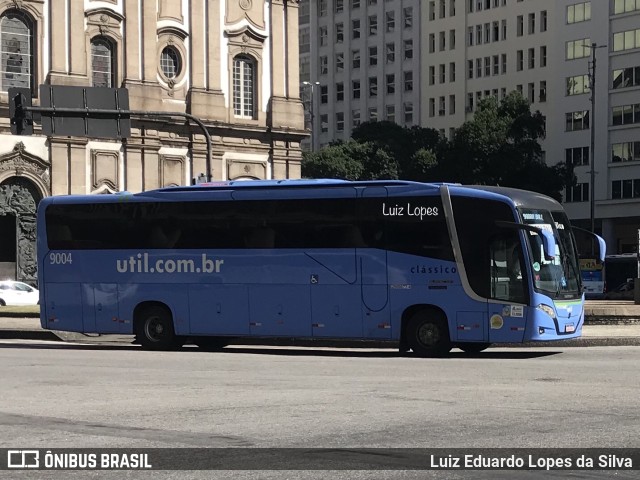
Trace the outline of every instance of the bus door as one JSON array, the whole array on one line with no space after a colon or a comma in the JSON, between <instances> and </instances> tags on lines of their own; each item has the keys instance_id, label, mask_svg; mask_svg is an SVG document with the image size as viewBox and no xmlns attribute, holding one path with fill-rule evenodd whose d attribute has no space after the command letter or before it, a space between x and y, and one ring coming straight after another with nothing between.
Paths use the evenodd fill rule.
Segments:
<instances>
[{"instance_id":1,"label":"bus door","mask_svg":"<svg viewBox=\"0 0 640 480\"><path fill-rule=\"evenodd\" d=\"M521 342L524 336L529 300L528 274L525 267L522 246L525 237L521 231L504 227L496 223L496 219L512 223L515 219L512 208L506 203L476 197L452 196L451 201L453 209L456 233L455 240L458 244L461 255L458 266L464 290L468 297L478 307L458 312L457 325L455 339L460 342L470 341L497 342Z\"/></svg>"},{"instance_id":2,"label":"bus door","mask_svg":"<svg viewBox=\"0 0 640 480\"><path fill-rule=\"evenodd\" d=\"M356 190L350 187L323 192L323 198L317 200L309 207L314 209L315 225L315 245L319 248L308 248L305 253L314 262L310 264L309 279L311 294L311 314L312 336L317 337L330 337L359 338L363 337L361 305L361 294L358 275L357 248L359 244L359 232L357 226L356 203Z\"/></svg>"},{"instance_id":3,"label":"bus door","mask_svg":"<svg viewBox=\"0 0 640 480\"><path fill-rule=\"evenodd\" d=\"M362 242L357 251L358 262L361 287L363 327L363 336L369 338L391 339L391 333L389 295L387 267L387 251L378 243L382 241L384 230L384 223L379 220L382 203L387 199L387 189L383 187L367 187L362 192L362 198L375 198L380 201L368 201L362 202L362 207L360 211Z\"/></svg>"},{"instance_id":4,"label":"bus door","mask_svg":"<svg viewBox=\"0 0 640 480\"><path fill-rule=\"evenodd\" d=\"M527 275L524 260L521 238L522 233L514 230L509 231L505 230L489 237L490 289L488 303L489 343L496 343L509 342L518 343L523 341L527 318L528 309L526 305L528 301Z\"/></svg>"}]
</instances>

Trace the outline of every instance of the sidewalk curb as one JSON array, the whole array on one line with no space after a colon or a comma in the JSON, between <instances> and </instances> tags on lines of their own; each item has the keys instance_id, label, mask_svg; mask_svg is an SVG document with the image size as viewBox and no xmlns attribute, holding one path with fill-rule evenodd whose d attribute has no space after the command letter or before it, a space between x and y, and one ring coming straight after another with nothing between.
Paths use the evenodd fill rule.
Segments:
<instances>
[{"instance_id":1,"label":"sidewalk curb","mask_svg":"<svg viewBox=\"0 0 640 480\"><path fill-rule=\"evenodd\" d=\"M34 313L24 312L22 313L18 312L14 312L8 311L6 312L1 309L0 310L0 320L2 317L11 318L40 318L40 314L38 313Z\"/></svg>"},{"instance_id":2,"label":"sidewalk curb","mask_svg":"<svg viewBox=\"0 0 640 480\"><path fill-rule=\"evenodd\" d=\"M18 339L23 340L55 341L64 341L59 337L53 332L46 330L39 331L35 330L6 330L0 329L0 339L7 340L7 339L12 340Z\"/></svg>"}]
</instances>

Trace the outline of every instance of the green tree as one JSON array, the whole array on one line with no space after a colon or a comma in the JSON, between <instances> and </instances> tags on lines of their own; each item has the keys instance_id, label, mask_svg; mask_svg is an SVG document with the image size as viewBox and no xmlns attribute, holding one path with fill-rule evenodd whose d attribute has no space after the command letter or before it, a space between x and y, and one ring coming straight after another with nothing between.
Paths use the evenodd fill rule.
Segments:
<instances>
[{"instance_id":1,"label":"green tree","mask_svg":"<svg viewBox=\"0 0 640 480\"><path fill-rule=\"evenodd\" d=\"M437 130L415 126L408 128L389 121L381 121L377 122L366 122L358 126L352 133L352 138L359 143L374 143L378 148L383 149L396 161L399 177L406 180L427 181L437 166L437 157L446 150L446 142L439 134ZM424 156L427 151L431 151L432 155L426 162Z\"/></svg>"},{"instance_id":2,"label":"green tree","mask_svg":"<svg viewBox=\"0 0 640 480\"><path fill-rule=\"evenodd\" d=\"M540 112L531 112L529 103L518 92L512 92L499 103L493 97L482 100L472 120L466 122L457 130L451 143L446 162L441 162L441 172L452 180L462 183L506 186L536 191L560 199L562 191L566 185L571 185L574 177L571 168L561 164L549 167L544 161L540 141L545 135L545 120Z\"/></svg>"},{"instance_id":3,"label":"green tree","mask_svg":"<svg viewBox=\"0 0 640 480\"><path fill-rule=\"evenodd\" d=\"M361 143L351 140L346 142L335 143L316 152L304 152L302 166L302 176L308 178L335 178L353 180L398 179L398 169L395 161L388 152L372 142Z\"/></svg>"}]
</instances>

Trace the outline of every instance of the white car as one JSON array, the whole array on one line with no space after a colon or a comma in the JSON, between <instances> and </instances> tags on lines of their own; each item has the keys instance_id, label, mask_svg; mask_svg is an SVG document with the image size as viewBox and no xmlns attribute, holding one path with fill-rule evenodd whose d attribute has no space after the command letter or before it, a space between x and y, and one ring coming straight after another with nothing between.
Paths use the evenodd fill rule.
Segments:
<instances>
[{"instance_id":1,"label":"white car","mask_svg":"<svg viewBox=\"0 0 640 480\"><path fill-rule=\"evenodd\" d=\"M17 281L8 281L0 281L0 306L36 305L39 304L39 291L25 283Z\"/></svg>"}]
</instances>

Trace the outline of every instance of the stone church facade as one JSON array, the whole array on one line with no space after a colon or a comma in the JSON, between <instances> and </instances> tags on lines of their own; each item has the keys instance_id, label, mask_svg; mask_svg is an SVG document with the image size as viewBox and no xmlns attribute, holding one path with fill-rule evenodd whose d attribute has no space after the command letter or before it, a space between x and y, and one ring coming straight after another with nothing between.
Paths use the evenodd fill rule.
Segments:
<instances>
[{"instance_id":1,"label":"stone church facade","mask_svg":"<svg viewBox=\"0 0 640 480\"><path fill-rule=\"evenodd\" d=\"M212 180L300 178L301 140L305 137L303 107L299 97L298 38L298 0L0 0L0 278L15 278L33 283L36 278L35 255L35 213L39 199L51 195L114 193L120 191L138 192L166 186L189 184L209 167ZM33 136L11 136L7 90L11 87L30 88L37 107L39 84L128 88L130 110L189 113L203 121L212 140L211 162L207 162L207 145L201 128L178 117L131 118L131 137L120 140L77 137L44 136L36 121Z\"/></svg>"}]
</instances>

